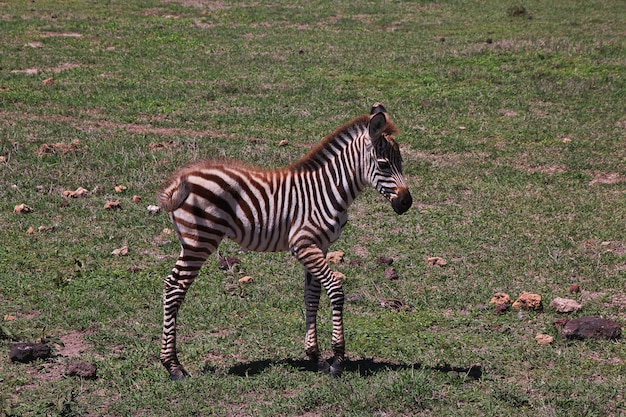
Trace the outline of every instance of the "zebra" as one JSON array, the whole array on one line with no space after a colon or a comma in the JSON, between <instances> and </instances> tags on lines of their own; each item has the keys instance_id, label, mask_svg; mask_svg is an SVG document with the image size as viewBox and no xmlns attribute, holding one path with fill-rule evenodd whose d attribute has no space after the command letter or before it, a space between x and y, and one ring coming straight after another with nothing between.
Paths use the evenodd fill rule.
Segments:
<instances>
[{"instance_id":1,"label":"zebra","mask_svg":"<svg viewBox=\"0 0 626 417\"><path fill-rule=\"evenodd\" d=\"M173 381L190 376L178 360L176 348L176 323L178 312L187 292L207 258L215 251L226 236L245 249L264 252L289 251L305 268L305 354L323 368L317 341L316 318L322 286L329 297L332 311L332 345L333 357L325 367L334 377L342 373L345 351L343 320L344 294L340 279L330 269L325 258L330 245L338 239L347 221L347 209L367 184L371 185L387 199L397 214L403 214L411 207L413 201L402 171L402 161L399 146L392 135L399 133L381 103L376 103L369 114L364 114L341 126L301 158L282 169L269 170L252 167L232 160L206 160L193 163L177 171L157 192L158 205L169 214L181 246L181 252L170 274L163 281L163 328L160 359Z\"/></svg>"}]
</instances>

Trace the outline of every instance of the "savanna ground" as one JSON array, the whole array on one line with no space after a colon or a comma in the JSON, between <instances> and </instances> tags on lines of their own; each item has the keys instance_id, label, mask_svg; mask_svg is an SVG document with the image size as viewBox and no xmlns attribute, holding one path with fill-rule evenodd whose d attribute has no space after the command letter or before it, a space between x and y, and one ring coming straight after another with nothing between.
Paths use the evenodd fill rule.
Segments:
<instances>
[{"instance_id":1,"label":"savanna ground","mask_svg":"<svg viewBox=\"0 0 626 417\"><path fill-rule=\"evenodd\" d=\"M591 1L300 1L249 2L164 0L120 1L0 0L0 347L0 414L8 416L64 415L109 416L196 415L243 416L611 416L626 415L626 351L623 341L568 341L559 337L554 321L563 317L546 305L556 296L579 298L584 308L571 316L598 315L626 325L626 48L626 8L621 0ZM232 157L265 167L284 166L342 123L368 110L375 101L382 101L398 126L414 207L401 218L372 190L357 199L343 237L333 248L345 251L345 261L332 267L345 274L348 369L339 380L309 370L303 360L302 268L287 254L243 254L227 241L220 254L242 260L235 270L223 271L213 257L190 292L180 317L180 356L194 378L171 384L157 358L161 326L161 284L179 252L166 214L149 214L156 188L178 165L202 157ZM526 290L543 295L543 311L494 314L488 300L499 290L515 296ZM43 339L56 348L55 358L26 364L12 364L7 356L11 342ZM64 376L68 362L78 359L97 364L98 379L85 380ZM328 303L321 310L320 343L328 351L330 335ZM386 280L379 256L391 257L399 279ZM552 344L540 347L534 339L537 332L556 336ZM483 377L475 380L465 370L479 363ZM89 192L81 199L62 195L81 187ZM446 266L429 266L428 257L445 258ZM31 213L12 213L20 203L32 208ZM106 201L118 201L121 208L105 209ZM581 293L569 294L570 284L579 284ZM254 282L238 283L242 275L253 276ZM111 253L127 246L127 255Z\"/></svg>"}]
</instances>

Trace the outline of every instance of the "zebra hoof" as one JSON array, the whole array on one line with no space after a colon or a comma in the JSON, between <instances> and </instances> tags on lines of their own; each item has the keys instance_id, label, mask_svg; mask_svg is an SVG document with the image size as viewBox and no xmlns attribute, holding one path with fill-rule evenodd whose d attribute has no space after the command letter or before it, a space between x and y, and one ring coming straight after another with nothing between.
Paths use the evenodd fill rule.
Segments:
<instances>
[{"instance_id":1,"label":"zebra hoof","mask_svg":"<svg viewBox=\"0 0 626 417\"><path fill-rule=\"evenodd\" d=\"M173 381L181 381L186 379L190 377L190 376L182 367L175 369L169 370L170 380Z\"/></svg>"},{"instance_id":2,"label":"zebra hoof","mask_svg":"<svg viewBox=\"0 0 626 417\"><path fill-rule=\"evenodd\" d=\"M325 360L321 360L317 361L317 367L318 371L324 373L328 373L331 371L331 367L329 363Z\"/></svg>"},{"instance_id":3,"label":"zebra hoof","mask_svg":"<svg viewBox=\"0 0 626 417\"><path fill-rule=\"evenodd\" d=\"M340 377L343 371L343 367L342 364L338 363L333 363L330 367L330 373L333 377L337 378Z\"/></svg>"},{"instance_id":4,"label":"zebra hoof","mask_svg":"<svg viewBox=\"0 0 626 417\"><path fill-rule=\"evenodd\" d=\"M330 373L334 378L340 377L343 371L343 357L335 357L330 367Z\"/></svg>"}]
</instances>

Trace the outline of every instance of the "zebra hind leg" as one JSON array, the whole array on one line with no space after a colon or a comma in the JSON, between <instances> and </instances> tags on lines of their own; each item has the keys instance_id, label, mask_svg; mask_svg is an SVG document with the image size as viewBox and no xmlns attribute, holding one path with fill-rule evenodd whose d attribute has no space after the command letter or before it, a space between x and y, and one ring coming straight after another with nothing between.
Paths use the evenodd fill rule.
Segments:
<instances>
[{"instance_id":1,"label":"zebra hind leg","mask_svg":"<svg viewBox=\"0 0 626 417\"><path fill-rule=\"evenodd\" d=\"M188 290L197 276L202 265L212 251L207 249L201 252L196 249L192 251L187 251L183 249L174 267L169 275L164 279L163 302L163 331L161 343L160 358L161 362L169 373L170 379L174 381L184 379L190 375L187 372L178 360L176 346L176 325L178 312Z\"/></svg>"}]
</instances>

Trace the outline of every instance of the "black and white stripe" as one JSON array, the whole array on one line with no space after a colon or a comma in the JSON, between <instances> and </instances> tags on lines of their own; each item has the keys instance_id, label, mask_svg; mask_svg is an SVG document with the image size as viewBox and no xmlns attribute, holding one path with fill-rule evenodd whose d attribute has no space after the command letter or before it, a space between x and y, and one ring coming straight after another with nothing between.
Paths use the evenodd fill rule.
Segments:
<instances>
[{"instance_id":1,"label":"black and white stripe","mask_svg":"<svg viewBox=\"0 0 626 417\"><path fill-rule=\"evenodd\" d=\"M343 328L343 309L344 297L341 283L329 268L324 257L330 245L338 239L347 221L347 209L366 185L371 185L389 200L395 212L402 215L413 203L403 175L399 148L392 135L398 132L381 104L376 104L369 115L360 116L339 128L301 159L281 170L266 170L254 168L232 161L208 161L196 162L176 172L157 194L160 206L170 213L173 224L181 243L181 253L172 271L164 281L164 313L162 342L160 358L174 380L188 376L176 355L176 316L186 293L206 260L226 236L249 250L269 252L289 250L305 269L305 287L306 323L305 352L312 359L319 360L316 327L316 318L322 286L331 300L333 322L332 345L334 357L330 370L333 375L340 374L345 351Z\"/></svg>"}]
</instances>

